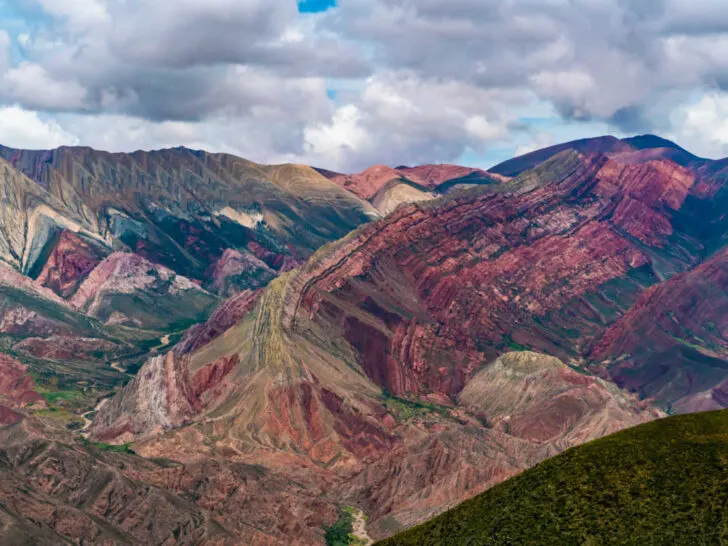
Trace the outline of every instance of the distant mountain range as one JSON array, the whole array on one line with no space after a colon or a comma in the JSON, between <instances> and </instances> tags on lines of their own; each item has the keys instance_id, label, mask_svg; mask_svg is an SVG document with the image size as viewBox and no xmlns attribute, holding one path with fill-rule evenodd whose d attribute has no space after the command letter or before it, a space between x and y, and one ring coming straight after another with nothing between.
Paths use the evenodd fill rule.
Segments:
<instances>
[{"instance_id":1,"label":"distant mountain range","mask_svg":"<svg viewBox=\"0 0 728 546\"><path fill-rule=\"evenodd\" d=\"M699 158L658 136L623 139L604 137L567 143L510 160L488 171L457 166L373 167L359 174L341 174L299 165L263 166L232 156L183 149L115 155L79 147L37 152L0 148L0 289L5 295L0 307L0 467L0 538L53 544L61 540L137 544L325 544L327 531L361 509L367 516L367 535L378 540L421 522L570 447L665 415L728 407L728 215L728 163Z\"/></svg>"}]
</instances>

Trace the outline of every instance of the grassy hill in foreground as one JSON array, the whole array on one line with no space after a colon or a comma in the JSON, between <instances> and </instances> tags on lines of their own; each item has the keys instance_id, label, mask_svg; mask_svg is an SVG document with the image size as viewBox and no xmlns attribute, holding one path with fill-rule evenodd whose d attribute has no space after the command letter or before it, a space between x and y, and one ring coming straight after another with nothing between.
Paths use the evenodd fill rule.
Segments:
<instances>
[{"instance_id":1,"label":"grassy hill in foreground","mask_svg":"<svg viewBox=\"0 0 728 546\"><path fill-rule=\"evenodd\" d=\"M379 543L380 546L560 544L648 544L673 545L728 544L728 410L672 417L632 428L567 451L421 525Z\"/></svg>"}]
</instances>

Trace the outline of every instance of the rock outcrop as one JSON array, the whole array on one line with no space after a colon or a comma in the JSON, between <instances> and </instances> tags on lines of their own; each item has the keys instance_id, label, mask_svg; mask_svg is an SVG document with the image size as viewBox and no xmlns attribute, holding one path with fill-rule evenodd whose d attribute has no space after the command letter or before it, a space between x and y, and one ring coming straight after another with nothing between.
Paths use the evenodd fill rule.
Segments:
<instances>
[{"instance_id":1,"label":"rock outcrop","mask_svg":"<svg viewBox=\"0 0 728 546\"><path fill-rule=\"evenodd\" d=\"M394 211L400 204L428 201L457 187L466 187L477 185L501 184L506 181L507 177L474 168L445 164L410 167L401 166L394 169L384 165L376 165L360 173L347 175L319 169L319 172L340 186L367 200L383 215L387 215Z\"/></svg>"},{"instance_id":2,"label":"rock outcrop","mask_svg":"<svg viewBox=\"0 0 728 546\"><path fill-rule=\"evenodd\" d=\"M150 329L172 330L183 328L202 321L211 313L218 299L188 279L162 266L156 265L136 254L114 253L102 261L88 276L69 302L76 309L107 324L118 324Z\"/></svg>"},{"instance_id":3,"label":"rock outcrop","mask_svg":"<svg viewBox=\"0 0 728 546\"><path fill-rule=\"evenodd\" d=\"M49 288L62 297L67 298L71 297L90 273L109 253L108 249L100 245L92 239L85 239L69 230L64 230L60 234L36 280L41 285Z\"/></svg>"}]
</instances>

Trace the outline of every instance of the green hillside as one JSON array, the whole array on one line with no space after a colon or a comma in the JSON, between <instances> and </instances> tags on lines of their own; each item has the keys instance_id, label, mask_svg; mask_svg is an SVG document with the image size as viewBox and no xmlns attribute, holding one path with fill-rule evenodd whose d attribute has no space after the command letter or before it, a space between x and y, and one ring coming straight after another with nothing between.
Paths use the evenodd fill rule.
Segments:
<instances>
[{"instance_id":1,"label":"green hillside","mask_svg":"<svg viewBox=\"0 0 728 546\"><path fill-rule=\"evenodd\" d=\"M382 542L380 546L468 545L630 544L689 545L728 544L728 410L716 412L672 417L636 427L567 451L421 525Z\"/></svg>"}]
</instances>

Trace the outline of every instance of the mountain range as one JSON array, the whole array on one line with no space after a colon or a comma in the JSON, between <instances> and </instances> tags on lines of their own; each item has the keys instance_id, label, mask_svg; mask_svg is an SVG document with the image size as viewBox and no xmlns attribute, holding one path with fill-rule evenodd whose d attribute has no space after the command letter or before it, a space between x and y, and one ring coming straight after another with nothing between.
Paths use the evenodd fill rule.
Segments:
<instances>
[{"instance_id":1,"label":"mountain range","mask_svg":"<svg viewBox=\"0 0 728 546\"><path fill-rule=\"evenodd\" d=\"M356 513L362 542L384 538L421 522L566 449L662 416L728 407L728 248L728 161L702 159L659 137L647 135L620 140L610 136L572 142L517 157L487 171L451 165L373 167L361 173L342 174L300 165L263 166L233 156L183 149L116 155L80 147L35 152L0 147L0 330L0 509L0 535L5 541L178 544L326 544L328 531Z\"/></svg>"}]
</instances>

